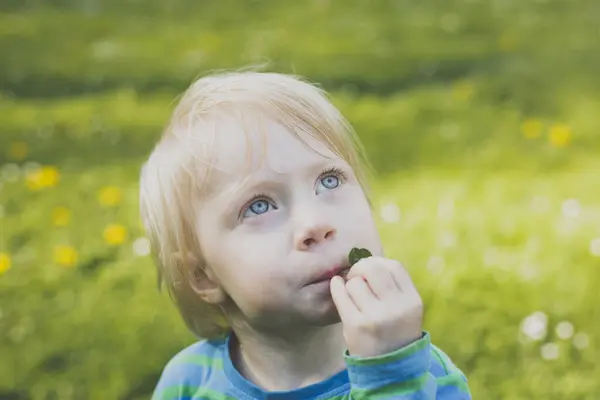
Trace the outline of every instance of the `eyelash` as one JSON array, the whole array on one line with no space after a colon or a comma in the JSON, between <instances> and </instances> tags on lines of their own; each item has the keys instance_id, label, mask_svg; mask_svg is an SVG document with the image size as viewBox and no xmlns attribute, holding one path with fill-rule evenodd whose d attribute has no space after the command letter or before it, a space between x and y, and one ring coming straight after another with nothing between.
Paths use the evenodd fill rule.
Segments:
<instances>
[{"instance_id":1,"label":"eyelash","mask_svg":"<svg viewBox=\"0 0 600 400\"><path fill-rule=\"evenodd\" d=\"M346 172L341 169L337 167L332 167L322 171L317 180L320 180L329 175L335 175L342 180L340 184L346 182L348 178ZM255 201L262 200L269 201L269 196L263 192L261 192L256 194L246 202L246 204L241 210L239 216L242 217L248 209Z\"/></svg>"},{"instance_id":2,"label":"eyelash","mask_svg":"<svg viewBox=\"0 0 600 400\"><path fill-rule=\"evenodd\" d=\"M318 180L320 180L324 177L328 175L335 175L339 178L341 178L342 183L346 181L348 177L347 176L346 172L341 169L337 167L331 167L322 172L319 176Z\"/></svg>"}]
</instances>

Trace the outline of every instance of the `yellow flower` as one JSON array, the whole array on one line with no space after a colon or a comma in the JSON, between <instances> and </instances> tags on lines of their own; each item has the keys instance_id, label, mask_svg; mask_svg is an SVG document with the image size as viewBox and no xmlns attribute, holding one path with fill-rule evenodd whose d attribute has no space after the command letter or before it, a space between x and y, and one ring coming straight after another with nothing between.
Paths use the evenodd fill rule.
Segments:
<instances>
[{"instance_id":1,"label":"yellow flower","mask_svg":"<svg viewBox=\"0 0 600 400\"><path fill-rule=\"evenodd\" d=\"M53 212L52 216L53 224L56 226L66 226L69 224L71 217L71 212L68 208L64 207L56 207Z\"/></svg>"},{"instance_id":2,"label":"yellow flower","mask_svg":"<svg viewBox=\"0 0 600 400\"><path fill-rule=\"evenodd\" d=\"M16 160L20 160L25 159L29 152L29 148L27 143L23 142L15 142L10 145L10 146L8 150L8 155L12 158Z\"/></svg>"},{"instance_id":3,"label":"yellow flower","mask_svg":"<svg viewBox=\"0 0 600 400\"><path fill-rule=\"evenodd\" d=\"M11 260L8 254L3 252L0 252L0 275L4 273L10 269L11 267Z\"/></svg>"},{"instance_id":4,"label":"yellow flower","mask_svg":"<svg viewBox=\"0 0 600 400\"><path fill-rule=\"evenodd\" d=\"M127 238L127 230L124 226L115 224L110 224L104 231L104 239L108 244L113 245L118 245L124 242Z\"/></svg>"},{"instance_id":5,"label":"yellow flower","mask_svg":"<svg viewBox=\"0 0 600 400\"><path fill-rule=\"evenodd\" d=\"M550 142L553 146L558 147L563 147L570 142L572 137L572 133L570 127L562 124L558 124L550 127L549 138Z\"/></svg>"},{"instance_id":6,"label":"yellow flower","mask_svg":"<svg viewBox=\"0 0 600 400\"><path fill-rule=\"evenodd\" d=\"M114 206L120 203L122 198L122 194L121 190L117 187L113 186L107 186L100 190L98 197L98 201L99 201L101 205L108 207L110 206Z\"/></svg>"},{"instance_id":7,"label":"yellow flower","mask_svg":"<svg viewBox=\"0 0 600 400\"><path fill-rule=\"evenodd\" d=\"M60 179L60 174L57 168L52 166L45 166L29 173L26 177L26 183L29 189L34 190L38 190L47 187L51 187L56 186Z\"/></svg>"},{"instance_id":8,"label":"yellow flower","mask_svg":"<svg viewBox=\"0 0 600 400\"><path fill-rule=\"evenodd\" d=\"M528 119L523 123L521 127L521 131L524 136L529 139L533 139L539 137L542 132L543 126L541 121L533 119Z\"/></svg>"},{"instance_id":9,"label":"yellow flower","mask_svg":"<svg viewBox=\"0 0 600 400\"><path fill-rule=\"evenodd\" d=\"M462 101L467 101L472 98L475 91L475 87L474 84L468 81L459 81L454 84L453 90L453 94L456 99Z\"/></svg>"},{"instance_id":10,"label":"yellow flower","mask_svg":"<svg viewBox=\"0 0 600 400\"><path fill-rule=\"evenodd\" d=\"M75 265L78 260L78 256L77 252L73 247L66 245L61 245L56 247L55 246L54 255L54 261L58 264L65 267L71 267Z\"/></svg>"}]
</instances>

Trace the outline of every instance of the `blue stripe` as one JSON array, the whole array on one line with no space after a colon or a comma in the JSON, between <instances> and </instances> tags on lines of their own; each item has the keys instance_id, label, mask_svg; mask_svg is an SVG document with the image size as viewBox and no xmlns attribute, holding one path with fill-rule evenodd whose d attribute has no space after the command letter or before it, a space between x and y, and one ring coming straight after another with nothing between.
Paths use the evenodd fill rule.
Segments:
<instances>
[{"instance_id":1,"label":"blue stripe","mask_svg":"<svg viewBox=\"0 0 600 400\"><path fill-rule=\"evenodd\" d=\"M353 387L364 389L371 389L399 382L397 377L402 376L403 380L412 380L420 377L428 371L431 358L429 346L423 349L418 351L403 359L385 364L380 365L360 366L349 366L349 374Z\"/></svg>"}]
</instances>

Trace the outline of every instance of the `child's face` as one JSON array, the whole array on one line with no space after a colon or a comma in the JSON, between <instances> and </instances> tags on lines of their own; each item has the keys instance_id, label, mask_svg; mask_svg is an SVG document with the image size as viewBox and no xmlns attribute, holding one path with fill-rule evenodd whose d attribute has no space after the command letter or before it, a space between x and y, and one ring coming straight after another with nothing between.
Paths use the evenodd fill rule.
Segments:
<instances>
[{"instance_id":1,"label":"child's face","mask_svg":"<svg viewBox=\"0 0 600 400\"><path fill-rule=\"evenodd\" d=\"M239 126L232 124L218 127L214 153L214 169L209 181L207 194L198 213L197 225L204 257L222 287L233 301L244 319L259 326L277 329L297 327L301 325L321 326L339 322L339 317L330 295L328 279L315 283L321 276L341 267L348 267L348 253L353 246L367 248L375 255L382 255L381 244L367 200L349 165L330 151L325 145L307 136L311 149L280 125L269 123L264 127L265 135L258 134L258 129L242 131ZM252 155L250 169L247 157L249 149Z\"/></svg>"}]
</instances>

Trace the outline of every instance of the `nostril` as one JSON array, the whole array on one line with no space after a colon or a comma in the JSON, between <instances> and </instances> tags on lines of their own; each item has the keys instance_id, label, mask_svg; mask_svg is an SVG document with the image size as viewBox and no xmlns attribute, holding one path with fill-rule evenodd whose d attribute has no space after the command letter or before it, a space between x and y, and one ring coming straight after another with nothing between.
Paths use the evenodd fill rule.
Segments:
<instances>
[{"instance_id":1,"label":"nostril","mask_svg":"<svg viewBox=\"0 0 600 400\"><path fill-rule=\"evenodd\" d=\"M328 239L326 240L333 238L334 234L334 231L332 230L330 231L328 231L325 235L325 239Z\"/></svg>"},{"instance_id":2,"label":"nostril","mask_svg":"<svg viewBox=\"0 0 600 400\"><path fill-rule=\"evenodd\" d=\"M315 242L316 241L312 238L308 238L303 241L303 242L305 246L310 246L314 244Z\"/></svg>"}]
</instances>

